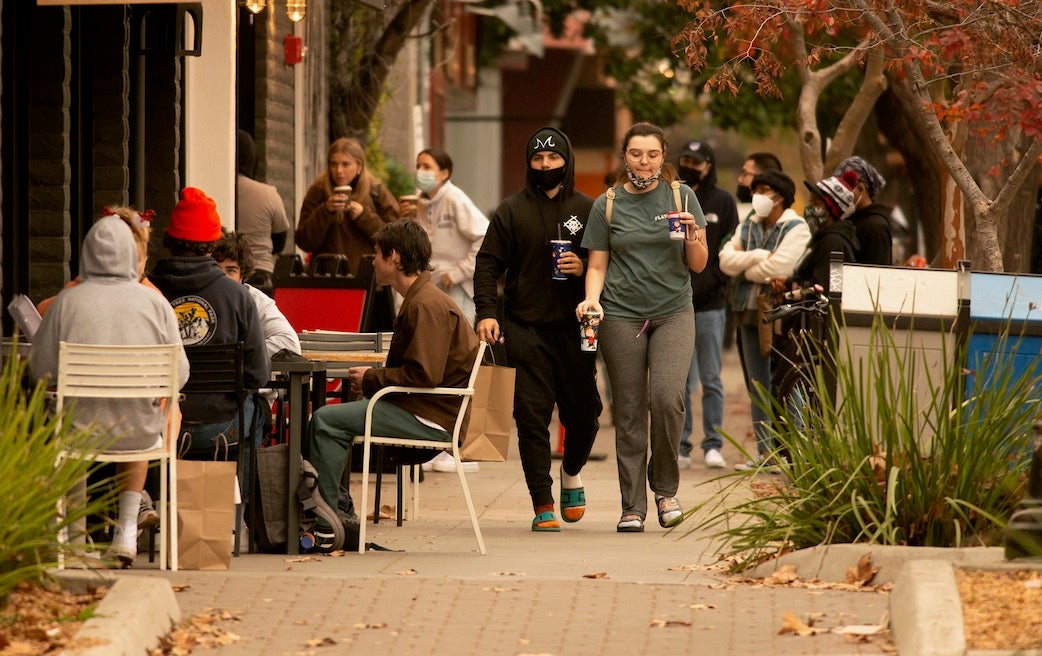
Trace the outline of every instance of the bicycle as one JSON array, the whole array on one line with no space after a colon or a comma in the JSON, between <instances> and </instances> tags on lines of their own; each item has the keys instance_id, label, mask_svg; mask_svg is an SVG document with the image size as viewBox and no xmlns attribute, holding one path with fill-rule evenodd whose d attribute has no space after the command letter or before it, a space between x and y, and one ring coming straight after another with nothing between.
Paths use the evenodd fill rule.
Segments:
<instances>
[{"instance_id":1,"label":"bicycle","mask_svg":"<svg viewBox=\"0 0 1042 656\"><path fill-rule=\"evenodd\" d=\"M771 395L779 412L778 420L802 430L806 425L805 418L809 412L820 412L821 406L816 389L816 380L819 368L825 364L827 357L826 338L829 301L820 284L783 293L783 300L788 301L773 308L764 314L763 323L792 320L783 332L786 337L781 347L776 349L777 366L772 375Z\"/></svg>"}]
</instances>

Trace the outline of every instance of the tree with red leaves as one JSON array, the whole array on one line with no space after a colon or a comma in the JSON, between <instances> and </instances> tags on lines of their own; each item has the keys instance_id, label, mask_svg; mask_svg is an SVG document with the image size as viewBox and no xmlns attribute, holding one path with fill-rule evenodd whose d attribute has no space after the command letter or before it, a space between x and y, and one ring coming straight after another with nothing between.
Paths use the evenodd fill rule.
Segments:
<instances>
[{"instance_id":1,"label":"tree with red leaves","mask_svg":"<svg viewBox=\"0 0 1042 656\"><path fill-rule=\"evenodd\" d=\"M796 110L804 174L815 179L850 152L865 117L886 85L892 88L910 116L942 175L943 238L942 265L950 266L967 255L965 209L969 211L976 243L975 268L996 272L1004 269L999 237L1015 197L1033 177L1042 149L1042 2L1013 0L754 0L743 4L707 0L678 0L694 17L676 38L688 64L695 70L709 72L709 88L733 93L742 84L755 84L761 95L779 95L778 80L788 67L796 67L803 82ZM825 151L815 115L822 89L851 69L862 71L860 89ZM990 158L988 162L970 161L970 152Z\"/></svg>"}]
</instances>

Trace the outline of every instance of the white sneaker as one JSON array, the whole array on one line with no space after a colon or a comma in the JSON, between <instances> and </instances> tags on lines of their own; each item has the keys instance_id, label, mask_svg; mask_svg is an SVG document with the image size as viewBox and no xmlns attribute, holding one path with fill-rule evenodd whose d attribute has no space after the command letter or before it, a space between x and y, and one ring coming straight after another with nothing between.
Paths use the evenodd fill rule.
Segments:
<instances>
[{"instance_id":1,"label":"white sneaker","mask_svg":"<svg viewBox=\"0 0 1042 656\"><path fill-rule=\"evenodd\" d=\"M454 473L456 470L455 465L455 461L452 455L446 452L442 452L437 456L421 466L424 471L431 471L445 473ZM472 473L479 471L479 463L475 462L463 462L462 465L464 473Z\"/></svg>"},{"instance_id":2,"label":"white sneaker","mask_svg":"<svg viewBox=\"0 0 1042 656\"><path fill-rule=\"evenodd\" d=\"M690 456L678 455L677 458L678 467L682 469L686 469L691 467L692 461Z\"/></svg>"},{"instance_id":3,"label":"white sneaker","mask_svg":"<svg viewBox=\"0 0 1042 656\"><path fill-rule=\"evenodd\" d=\"M726 462L718 449L710 449L704 452L704 463L707 468L722 468L726 467Z\"/></svg>"}]
</instances>

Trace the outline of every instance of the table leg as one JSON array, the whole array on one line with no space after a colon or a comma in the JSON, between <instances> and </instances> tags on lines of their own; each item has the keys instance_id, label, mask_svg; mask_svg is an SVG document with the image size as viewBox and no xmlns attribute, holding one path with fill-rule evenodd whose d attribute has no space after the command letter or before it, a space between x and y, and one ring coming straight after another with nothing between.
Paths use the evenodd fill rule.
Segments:
<instances>
[{"instance_id":1,"label":"table leg","mask_svg":"<svg viewBox=\"0 0 1042 656\"><path fill-rule=\"evenodd\" d=\"M297 490L300 478L300 467L301 447L304 421L307 416L306 403L304 399L304 382L306 374L302 372L290 372L289 377L288 393L289 399L289 421L287 493L287 555L295 555L299 553L299 509L297 497Z\"/></svg>"}]
</instances>

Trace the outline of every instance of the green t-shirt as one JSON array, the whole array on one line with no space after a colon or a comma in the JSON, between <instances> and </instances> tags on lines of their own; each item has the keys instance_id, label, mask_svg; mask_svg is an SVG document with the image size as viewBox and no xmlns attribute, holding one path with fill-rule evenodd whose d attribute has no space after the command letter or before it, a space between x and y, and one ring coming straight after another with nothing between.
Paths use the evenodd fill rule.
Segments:
<instances>
[{"instance_id":1,"label":"green t-shirt","mask_svg":"<svg viewBox=\"0 0 1042 656\"><path fill-rule=\"evenodd\" d=\"M582 246L589 249L610 252L601 304L606 316L628 320L643 320L670 316L691 306L690 277L684 254L684 240L669 239L667 213L676 210L673 191L668 183L660 182L653 191L643 194L629 194L622 185L615 190L610 229L606 221L606 194L597 198L590 213ZM694 192L687 185L680 185L681 199L700 227L705 227L706 222Z\"/></svg>"}]
</instances>

